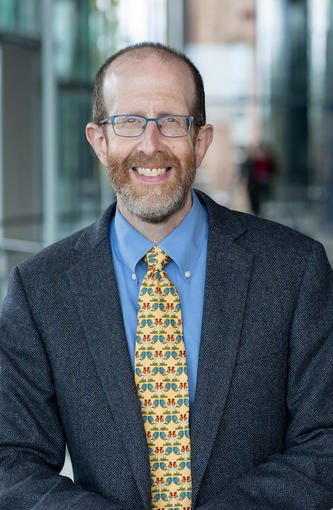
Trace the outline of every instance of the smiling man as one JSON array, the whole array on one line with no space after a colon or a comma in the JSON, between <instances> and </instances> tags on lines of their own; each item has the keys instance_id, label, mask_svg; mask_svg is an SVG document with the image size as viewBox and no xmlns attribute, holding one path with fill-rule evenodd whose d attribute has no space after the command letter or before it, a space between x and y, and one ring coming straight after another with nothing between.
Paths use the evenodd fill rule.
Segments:
<instances>
[{"instance_id":1,"label":"smiling man","mask_svg":"<svg viewBox=\"0 0 333 510\"><path fill-rule=\"evenodd\" d=\"M51 246L13 270L1 318L0 363L0 507L9 510L108 510L170 509L176 510L327 510L333 506L333 276L322 245L284 226L223 208L202 193L192 189L193 180L213 137L213 127L206 123L204 91L200 73L184 55L159 44L145 43L125 48L108 59L96 75L93 121L87 125L86 136L107 170L118 199L96 223ZM60 475L67 443L72 460L74 482Z\"/></svg>"},{"instance_id":2,"label":"smiling man","mask_svg":"<svg viewBox=\"0 0 333 510\"><path fill-rule=\"evenodd\" d=\"M163 239L169 232L175 228L190 210L192 202L190 189L195 176L196 169L200 164L212 140L213 130L212 125L205 125L204 106L201 89L196 90L195 83L201 80L196 70L191 64L160 48L155 48L154 52L148 47L142 47L121 53L116 59L112 58L100 69L96 84L100 85L95 90L94 124L87 125L87 137L102 163L108 168L110 179L117 196L119 210L126 220L141 232L146 234L147 222L156 224L154 231L159 239L152 239L157 242Z\"/></svg>"}]
</instances>

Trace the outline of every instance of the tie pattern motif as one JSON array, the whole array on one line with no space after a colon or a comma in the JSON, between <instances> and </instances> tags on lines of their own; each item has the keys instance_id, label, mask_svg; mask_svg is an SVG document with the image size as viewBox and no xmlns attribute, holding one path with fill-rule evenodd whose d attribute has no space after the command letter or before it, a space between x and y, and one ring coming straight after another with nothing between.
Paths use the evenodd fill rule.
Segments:
<instances>
[{"instance_id":1,"label":"tie pattern motif","mask_svg":"<svg viewBox=\"0 0 333 510\"><path fill-rule=\"evenodd\" d=\"M188 375L179 296L177 290L167 276L163 268L171 260L161 248L155 246L144 257L149 268L143 280L139 293L135 358L135 378L148 445L151 475L152 509L191 510L191 474Z\"/></svg>"}]
</instances>

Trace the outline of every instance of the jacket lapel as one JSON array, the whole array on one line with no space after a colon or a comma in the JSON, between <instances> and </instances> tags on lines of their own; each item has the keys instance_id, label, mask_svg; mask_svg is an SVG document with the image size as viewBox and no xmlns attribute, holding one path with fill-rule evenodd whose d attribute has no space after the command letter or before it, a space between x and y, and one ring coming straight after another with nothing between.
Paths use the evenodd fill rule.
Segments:
<instances>
[{"instance_id":1,"label":"jacket lapel","mask_svg":"<svg viewBox=\"0 0 333 510\"><path fill-rule=\"evenodd\" d=\"M231 381L241 335L242 323L252 265L252 256L234 242L244 231L243 227L228 218L228 214L221 219L221 208L219 212L220 219L216 222L215 211L216 205L212 208L207 202L210 224L208 244L203 320L198 369L196 391L191 428L192 488L192 504L194 509L200 484L206 468L221 419Z\"/></svg>"},{"instance_id":2,"label":"jacket lapel","mask_svg":"<svg viewBox=\"0 0 333 510\"><path fill-rule=\"evenodd\" d=\"M68 275L73 296L85 334L89 349L95 365L96 371L100 379L110 408L132 466L134 476L144 504L144 508L150 508L150 478L148 450L140 407L122 319L122 314L116 280L113 268L111 251L106 226L104 239L95 246L77 265L70 269ZM81 240L79 244L84 244L86 249L86 240Z\"/></svg>"}]
</instances>

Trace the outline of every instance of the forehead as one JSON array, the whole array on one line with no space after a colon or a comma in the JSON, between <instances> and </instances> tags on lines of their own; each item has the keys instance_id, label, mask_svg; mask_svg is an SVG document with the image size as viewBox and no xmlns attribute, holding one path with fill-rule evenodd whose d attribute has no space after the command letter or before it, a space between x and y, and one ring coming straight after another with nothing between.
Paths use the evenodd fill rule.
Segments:
<instances>
[{"instance_id":1,"label":"forehead","mask_svg":"<svg viewBox=\"0 0 333 510\"><path fill-rule=\"evenodd\" d=\"M158 55L152 54L145 56L138 56L127 54L120 57L110 65L105 75L103 87L103 96L106 109L109 114L120 113L139 113L147 115L155 115L167 113L189 114L194 100L194 83L191 71L186 64L173 57L162 58Z\"/></svg>"}]
</instances>

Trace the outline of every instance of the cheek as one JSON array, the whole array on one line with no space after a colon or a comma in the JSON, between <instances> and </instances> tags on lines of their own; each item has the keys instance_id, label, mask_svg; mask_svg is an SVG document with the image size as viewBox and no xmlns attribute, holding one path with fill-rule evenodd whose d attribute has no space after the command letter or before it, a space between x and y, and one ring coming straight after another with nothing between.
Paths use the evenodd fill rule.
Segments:
<instances>
[{"instance_id":1,"label":"cheek","mask_svg":"<svg viewBox=\"0 0 333 510\"><path fill-rule=\"evenodd\" d=\"M169 146L171 151L174 155L180 159L187 159L193 157L195 157L195 147L193 141L190 139L183 140L179 139L178 142L174 142Z\"/></svg>"},{"instance_id":2,"label":"cheek","mask_svg":"<svg viewBox=\"0 0 333 510\"><path fill-rule=\"evenodd\" d=\"M131 153L133 149L132 148L127 142L127 144L122 142L122 139L119 144L119 142L118 137L113 137L113 138L109 140L108 147L108 156L114 159L121 160L123 160L128 157Z\"/></svg>"},{"instance_id":3,"label":"cheek","mask_svg":"<svg viewBox=\"0 0 333 510\"><path fill-rule=\"evenodd\" d=\"M107 144L109 153L115 153L119 152L120 149L121 151L121 144L116 136L117 135L113 135L109 137L108 136Z\"/></svg>"}]
</instances>

